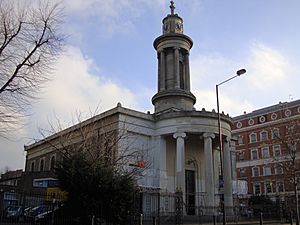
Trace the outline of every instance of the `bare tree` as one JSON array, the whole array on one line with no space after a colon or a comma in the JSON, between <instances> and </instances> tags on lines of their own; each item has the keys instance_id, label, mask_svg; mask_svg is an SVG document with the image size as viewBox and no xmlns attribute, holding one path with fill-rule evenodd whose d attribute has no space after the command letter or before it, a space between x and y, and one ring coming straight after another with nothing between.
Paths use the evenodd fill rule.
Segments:
<instances>
[{"instance_id":1,"label":"bare tree","mask_svg":"<svg viewBox=\"0 0 300 225\"><path fill-rule=\"evenodd\" d=\"M298 186L300 182L300 120L296 118L292 118L288 116L284 118L280 129L272 129L272 133L275 138L274 141L275 144L281 144L283 153L283 155L275 158L276 167L281 169L283 178L291 184L293 188L295 204L296 216L296 224L299 225L299 205L298 190ZM279 132L281 129L281 133Z\"/></svg>"},{"instance_id":2,"label":"bare tree","mask_svg":"<svg viewBox=\"0 0 300 225\"><path fill-rule=\"evenodd\" d=\"M65 129L58 118L55 123L51 122L48 131L42 130L43 139L27 149L28 151L32 150L33 154L41 152L40 157L47 159L47 154L51 157L56 154L57 162L54 169L55 177L60 181L60 188L68 193L68 196L65 203L66 210L63 214L77 219L82 225L91 216L97 217L109 224L125 224L128 220L128 215L135 213L134 202L133 202L135 195L138 190L135 180L145 168L139 168L138 161L144 159L149 162L145 157L147 157L147 149L143 149L139 141L136 133L128 132L128 127L126 127L118 114L114 114L107 116L101 114L93 113L88 120L82 120L82 113L78 113L73 121L74 125Z\"/></svg>"},{"instance_id":3,"label":"bare tree","mask_svg":"<svg viewBox=\"0 0 300 225\"><path fill-rule=\"evenodd\" d=\"M64 36L60 30L63 16L62 9L59 4L52 4L50 0L41 1L36 5L33 4L29 5L21 1L0 0L0 134L15 129L15 126L20 123L20 119L28 114L26 112L30 104L31 100L33 100L40 89L49 79L53 64L62 51Z\"/></svg>"},{"instance_id":4,"label":"bare tree","mask_svg":"<svg viewBox=\"0 0 300 225\"><path fill-rule=\"evenodd\" d=\"M56 119L56 122L49 122L49 129L40 129L40 133L43 138L40 143L60 155L61 159L66 158L73 157L73 155L79 153L89 161L90 167L102 165L105 167L111 167L116 171L123 174L130 174L133 176L138 175L151 166L151 161L149 155L149 147L137 144L138 138L135 133L128 132L128 128L121 124L116 117L103 118L99 119L98 110L92 113L90 111L89 119L85 120L83 118L82 113L77 113L72 122L72 126L66 129L64 127L59 119Z\"/></svg>"}]
</instances>

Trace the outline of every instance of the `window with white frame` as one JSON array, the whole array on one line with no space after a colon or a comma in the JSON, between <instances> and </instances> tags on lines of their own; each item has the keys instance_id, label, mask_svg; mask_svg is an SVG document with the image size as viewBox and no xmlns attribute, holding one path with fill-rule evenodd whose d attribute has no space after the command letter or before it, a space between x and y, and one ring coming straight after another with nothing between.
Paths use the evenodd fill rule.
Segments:
<instances>
[{"instance_id":1,"label":"window with white frame","mask_svg":"<svg viewBox=\"0 0 300 225\"><path fill-rule=\"evenodd\" d=\"M258 154L258 150L256 149L251 149L251 160L255 160L259 159Z\"/></svg>"},{"instance_id":2,"label":"window with white frame","mask_svg":"<svg viewBox=\"0 0 300 225\"><path fill-rule=\"evenodd\" d=\"M282 181L277 181L276 184L276 191L279 192L284 192L284 182Z\"/></svg>"},{"instance_id":3,"label":"window with white frame","mask_svg":"<svg viewBox=\"0 0 300 225\"><path fill-rule=\"evenodd\" d=\"M238 144L241 145L243 144L243 136L239 135L237 141L238 139Z\"/></svg>"},{"instance_id":4,"label":"window with white frame","mask_svg":"<svg viewBox=\"0 0 300 225\"><path fill-rule=\"evenodd\" d=\"M280 144L275 144L277 145L273 145L273 153L274 157L279 157L281 154L281 148Z\"/></svg>"},{"instance_id":5,"label":"window with white frame","mask_svg":"<svg viewBox=\"0 0 300 225\"><path fill-rule=\"evenodd\" d=\"M272 139L276 139L280 137L279 129L277 128L273 128L272 131Z\"/></svg>"},{"instance_id":6,"label":"window with white frame","mask_svg":"<svg viewBox=\"0 0 300 225\"><path fill-rule=\"evenodd\" d=\"M266 181L265 184L265 193L272 193L273 192L272 189L272 185L270 181Z\"/></svg>"},{"instance_id":7,"label":"window with white frame","mask_svg":"<svg viewBox=\"0 0 300 225\"><path fill-rule=\"evenodd\" d=\"M255 177L259 176L259 168L257 167L253 167L252 170L252 176Z\"/></svg>"},{"instance_id":8,"label":"window with white frame","mask_svg":"<svg viewBox=\"0 0 300 225\"><path fill-rule=\"evenodd\" d=\"M275 173L278 174L283 174L283 167L281 165L277 165L275 168Z\"/></svg>"},{"instance_id":9,"label":"window with white frame","mask_svg":"<svg viewBox=\"0 0 300 225\"><path fill-rule=\"evenodd\" d=\"M249 137L249 141L250 143L254 143L257 142L257 137L256 133L251 133Z\"/></svg>"},{"instance_id":10,"label":"window with white frame","mask_svg":"<svg viewBox=\"0 0 300 225\"><path fill-rule=\"evenodd\" d=\"M260 195L261 193L261 184L259 183L254 183L253 187L253 191L255 195Z\"/></svg>"},{"instance_id":11,"label":"window with white frame","mask_svg":"<svg viewBox=\"0 0 300 225\"><path fill-rule=\"evenodd\" d=\"M272 175L271 168L272 167L267 166L265 167L264 168L264 176L267 176Z\"/></svg>"},{"instance_id":12,"label":"window with white frame","mask_svg":"<svg viewBox=\"0 0 300 225\"><path fill-rule=\"evenodd\" d=\"M261 147L262 153L262 157L265 158L269 158L270 157L269 148L270 147L263 147L262 149Z\"/></svg>"},{"instance_id":13,"label":"window with white frame","mask_svg":"<svg viewBox=\"0 0 300 225\"><path fill-rule=\"evenodd\" d=\"M240 178L246 177L246 168L240 168Z\"/></svg>"},{"instance_id":14,"label":"window with white frame","mask_svg":"<svg viewBox=\"0 0 300 225\"><path fill-rule=\"evenodd\" d=\"M267 131L263 131L261 132L260 133L260 141L264 141L268 140L268 132Z\"/></svg>"},{"instance_id":15,"label":"window with white frame","mask_svg":"<svg viewBox=\"0 0 300 225\"><path fill-rule=\"evenodd\" d=\"M245 156L244 151L240 151L239 154L239 161L243 161L244 159L244 154Z\"/></svg>"}]
</instances>

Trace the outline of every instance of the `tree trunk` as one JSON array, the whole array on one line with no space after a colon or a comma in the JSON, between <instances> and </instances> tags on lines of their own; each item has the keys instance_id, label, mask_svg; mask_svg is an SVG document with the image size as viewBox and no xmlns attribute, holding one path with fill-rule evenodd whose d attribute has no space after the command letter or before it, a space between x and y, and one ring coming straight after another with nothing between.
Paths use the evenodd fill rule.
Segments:
<instances>
[{"instance_id":1,"label":"tree trunk","mask_svg":"<svg viewBox=\"0 0 300 225\"><path fill-rule=\"evenodd\" d=\"M299 225L299 204L298 197L297 186L297 182L294 181L294 191L296 203L296 225ZM293 178L296 179L296 177Z\"/></svg>"}]
</instances>

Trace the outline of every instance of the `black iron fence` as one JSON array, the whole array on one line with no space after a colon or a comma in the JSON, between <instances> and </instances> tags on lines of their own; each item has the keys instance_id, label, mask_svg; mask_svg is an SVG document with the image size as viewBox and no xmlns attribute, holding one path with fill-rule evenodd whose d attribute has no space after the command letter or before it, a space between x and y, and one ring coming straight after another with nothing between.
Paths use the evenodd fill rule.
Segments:
<instances>
[{"instance_id":1,"label":"black iron fence","mask_svg":"<svg viewBox=\"0 0 300 225\"><path fill-rule=\"evenodd\" d=\"M165 193L154 190L143 190L135 194L132 208L128 210L128 217L121 225L137 225L146 224L157 225L172 224L176 225L185 224L201 224L208 223L213 224L222 221L223 216L223 212L220 207L206 207L205 197L205 193L195 193L194 196L183 196L182 192L171 193L167 192ZM100 212L93 215L91 214L84 218L79 218L78 215L73 215L64 211L64 206L65 196L51 195L47 194L15 193L12 201L0 202L1 207L0 220L0 225L4 223L51 225L72 225L76 224L85 225L113 225L112 220ZM291 209L286 209L285 205L280 203L279 205L255 207L247 208L238 204L233 207L225 207L227 221L258 220L262 217L264 219L277 219L283 221L289 221L292 214Z\"/></svg>"},{"instance_id":2,"label":"black iron fence","mask_svg":"<svg viewBox=\"0 0 300 225\"><path fill-rule=\"evenodd\" d=\"M0 204L0 221L6 223L29 224L51 224L50 222L55 219L58 220L58 218L54 218L54 216L59 210L62 206L66 196L56 195L53 193L44 194L22 193L8 192L4 192Z\"/></svg>"}]
</instances>

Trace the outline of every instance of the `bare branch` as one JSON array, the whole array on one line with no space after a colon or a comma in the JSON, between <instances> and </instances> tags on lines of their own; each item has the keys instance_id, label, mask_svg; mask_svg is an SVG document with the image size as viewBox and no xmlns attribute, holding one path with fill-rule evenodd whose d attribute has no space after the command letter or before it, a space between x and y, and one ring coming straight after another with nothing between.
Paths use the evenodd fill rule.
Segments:
<instances>
[{"instance_id":1,"label":"bare branch","mask_svg":"<svg viewBox=\"0 0 300 225\"><path fill-rule=\"evenodd\" d=\"M60 29L63 17L62 10L59 4L51 4L49 0L43 0L38 7L27 5L18 5L18 2L6 0L1 0L0 5L0 86L0 116L3 116L0 120L0 135L3 135L3 131L13 128L15 123L20 123L20 118L26 116L26 111L30 106L30 102L36 98L36 94L40 89L50 78L53 64L61 52L65 38ZM6 117L7 114L11 116Z\"/></svg>"}]
</instances>

